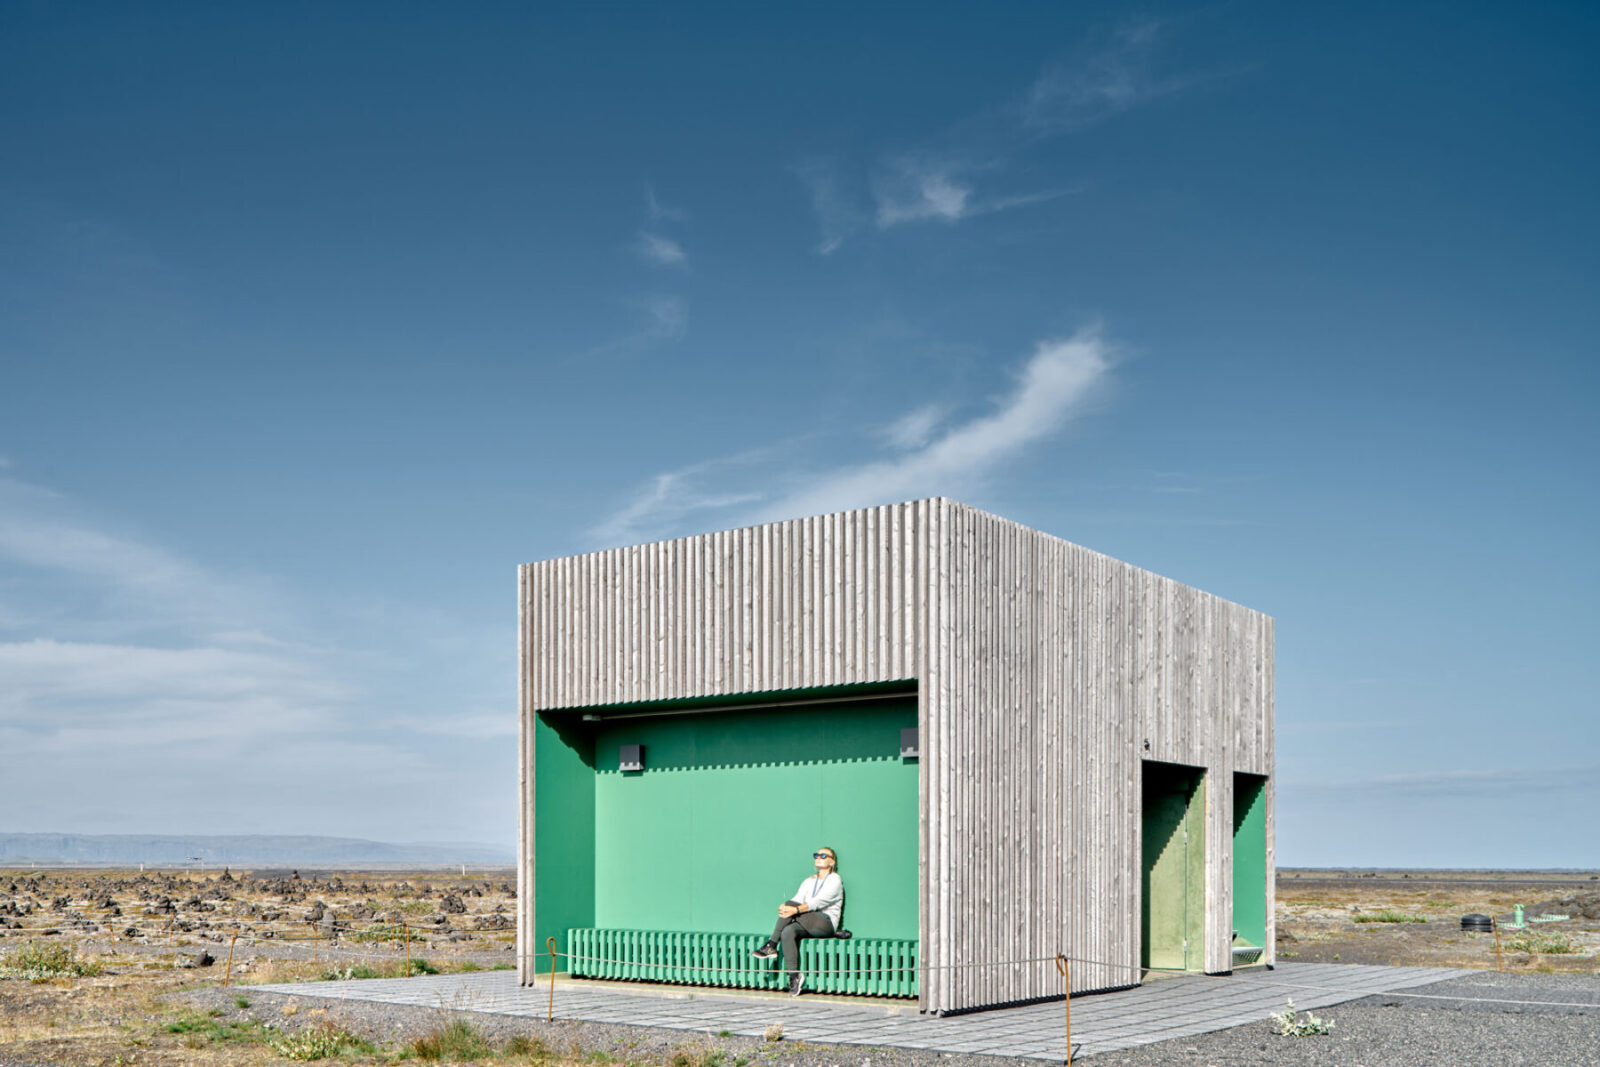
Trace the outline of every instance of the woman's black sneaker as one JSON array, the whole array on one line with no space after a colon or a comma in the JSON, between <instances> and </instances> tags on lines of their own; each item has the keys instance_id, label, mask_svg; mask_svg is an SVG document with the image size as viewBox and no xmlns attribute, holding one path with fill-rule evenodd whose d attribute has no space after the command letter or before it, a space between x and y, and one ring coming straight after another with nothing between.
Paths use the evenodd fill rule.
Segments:
<instances>
[{"instance_id":1,"label":"woman's black sneaker","mask_svg":"<svg viewBox=\"0 0 1600 1067\"><path fill-rule=\"evenodd\" d=\"M768 940L755 950L752 954L756 959L767 959L774 958L777 954L777 947L773 941Z\"/></svg>"},{"instance_id":2,"label":"woman's black sneaker","mask_svg":"<svg viewBox=\"0 0 1600 1067\"><path fill-rule=\"evenodd\" d=\"M792 996L799 996L803 990L804 980L803 975L797 973L790 976L789 993Z\"/></svg>"}]
</instances>

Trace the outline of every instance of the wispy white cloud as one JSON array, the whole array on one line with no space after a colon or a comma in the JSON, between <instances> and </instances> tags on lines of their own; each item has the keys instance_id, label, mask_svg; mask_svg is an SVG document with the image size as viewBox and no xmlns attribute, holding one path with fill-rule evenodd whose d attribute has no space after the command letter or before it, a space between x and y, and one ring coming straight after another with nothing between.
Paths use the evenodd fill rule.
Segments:
<instances>
[{"instance_id":1,"label":"wispy white cloud","mask_svg":"<svg viewBox=\"0 0 1600 1067\"><path fill-rule=\"evenodd\" d=\"M1155 69L1156 54L1166 26L1161 20L1141 16L1121 24L1108 37L1083 50L1073 58L1054 64L1041 73L1017 106L1022 127L1035 135L1052 135L1071 132L1182 89L1194 83L1194 78L1159 75Z\"/></svg>"},{"instance_id":2,"label":"wispy white cloud","mask_svg":"<svg viewBox=\"0 0 1600 1067\"><path fill-rule=\"evenodd\" d=\"M601 359L636 356L657 346L681 340L688 333L690 309L689 300L679 295L658 293L627 300L626 305L637 324L630 332L595 345L577 354L574 358L585 362Z\"/></svg>"},{"instance_id":3,"label":"wispy white cloud","mask_svg":"<svg viewBox=\"0 0 1600 1067\"><path fill-rule=\"evenodd\" d=\"M1061 136L1195 84L1199 77L1158 74L1156 59L1167 24L1152 18L1135 18L1080 48L1075 56L1044 68L1021 97L953 124L944 134L890 153L853 170L836 161L808 161L795 169L806 188L822 235L816 251L829 255L866 227L885 231L906 224L928 222L952 224L988 215L1042 204L1078 191L1078 183L1051 183L1049 188L1006 193L991 189L994 174L1006 169L1007 162L1041 139ZM846 180L852 174L866 175L865 183ZM854 191L866 185L866 195Z\"/></svg>"},{"instance_id":4,"label":"wispy white cloud","mask_svg":"<svg viewBox=\"0 0 1600 1067\"><path fill-rule=\"evenodd\" d=\"M1073 193L1076 189L1064 188L1001 196L978 196L973 178L962 176L963 168L956 164L902 158L889 162L872 183L876 206L875 223L880 230L903 224L928 221L954 223L970 218L1039 204Z\"/></svg>"},{"instance_id":5,"label":"wispy white cloud","mask_svg":"<svg viewBox=\"0 0 1600 1067\"><path fill-rule=\"evenodd\" d=\"M821 255L829 255L838 250L867 220L868 214L858 207L842 186L837 162L825 159L810 159L795 167L795 172L806 188L820 229L820 238L815 250Z\"/></svg>"},{"instance_id":6,"label":"wispy white cloud","mask_svg":"<svg viewBox=\"0 0 1600 1067\"><path fill-rule=\"evenodd\" d=\"M807 472L773 467L790 453L778 446L656 475L635 497L596 528L595 535L607 543L674 534L685 519L742 525L930 496L966 493L980 488L996 468L1057 432L1107 382L1114 350L1098 328L1089 328L1069 337L1041 342L1019 369L1012 387L988 411L936 433L941 413L929 406L917 407L883 429L879 435L896 454L887 458ZM772 484L789 487L774 493Z\"/></svg>"},{"instance_id":7,"label":"wispy white cloud","mask_svg":"<svg viewBox=\"0 0 1600 1067\"><path fill-rule=\"evenodd\" d=\"M928 443L933 431L944 416L943 409L937 405L927 405L907 413L885 428L884 437L892 447L901 450L919 448Z\"/></svg>"},{"instance_id":8,"label":"wispy white cloud","mask_svg":"<svg viewBox=\"0 0 1600 1067\"><path fill-rule=\"evenodd\" d=\"M1087 329L1069 338L1041 342L1022 369L1014 388L991 413L954 426L922 447L894 459L840 468L805 480L799 488L760 507L753 517L756 521L769 521L935 495L949 495L973 490L999 464L1056 432L1105 381L1112 362L1112 350L1098 329Z\"/></svg>"},{"instance_id":9,"label":"wispy white cloud","mask_svg":"<svg viewBox=\"0 0 1600 1067\"><path fill-rule=\"evenodd\" d=\"M687 213L681 209L667 205L659 199L653 187L647 186L645 191L649 225L640 228L634 248L642 260L654 266L682 268L688 265L689 257L681 241L664 232L673 223L681 223L687 219Z\"/></svg>"},{"instance_id":10,"label":"wispy white cloud","mask_svg":"<svg viewBox=\"0 0 1600 1067\"><path fill-rule=\"evenodd\" d=\"M673 295L657 295L646 299L643 305L651 321L645 333L650 340L679 340L687 333L689 317L689 307L686 299Z\"/></svg>"},{"instance_id":11,"label":"wispy white cloud","mask_svg":"<svg viewBox=\"0 0 1600 1067\"><path fill-rule=\"evenodd\" d=\"M479 709L455 714L421 716L409 715L396 717L392 722L392 727L426 735L472 739L476 740L513 737L519 732L516 718L502 710Z\"/></svg>"},{"instance_id":12,"label":"wispy white cloud","mask_svg":"<svg viewBox=\"0 0 1600 1067\"><path fill-rule=\"evenodd\" d=\"M641 230L636 248L640 256L647 262L655 265L669 267L685 267L688 263L688 256L680 243L660 234Z\"/></svg>"},{"instance_id":13,"label":"wispy white cloud","mask_svg":"<svg viewBox=\"0 0 1600 1067\"><path fill-rule=\"evenodd\" d=\"M7 815L18 828L44 830L197 828L281 830L307 826L387 838L415 832L398 821L409 804L403 787L379 783L363 802L343 789L351 767L380 767L419 782L442 774L436 754L426 746L402 744L384 720L427 707L428 695L402 692L416 666L374 656L343 642L330 615L346 611L338 603L301 604L256 576L234 574L197 562L47 489L0 476L0 585L8 602L0 613L0 770L8 797ZM252 815L259 805L239 790L272 791L273 814ZM448 694L429 710L448 721L458 706ZM439 807L431 800L407 812L425 825ZM463 684L455 701L482 701ZM58 782L69 774L76 787L63 794ZM385 626L406 612L389 611Z\"/></svg>"},{"instance_id":14,"label":"wispy white cloud","mask_svg":"<svg viewBox=\"0 0 1600 1067\"><path fill-rule=\"evenodd\" d=\"M7 683L0 695L0 724L31 735L31 747L57 749L87 742L96 747L115 746L133 754L145 748L205 740L235 750L268 735L314 736L325 732L337 710L354 695L352 688L327 676L319 667L292 655L252 653L217 647L163 648L36 639L0 644L0 675Z\"/></svg>"},{"instance_id":15,"label":"wispy white cloud","mask_svg":"<svg viewBox=\"0 0 1600 1067\"><path fill-rule=\"evenodd\" d=\"M1375 794L1418 796L1505 796L1529 793L1546 793L1579 790L1600 792L1600 764L1570 764L1535 768L1523 767L1435 770L1344 779L1301 782L1296 787L1300 790L1370 795Z\"/></svg>"},{"instance_id":16,"label":"wispy white cloud","mask_svg":"<svg viewBox=\"0 0 1600 1067\"><path fill-rule=\"evenodd\" d=\"M95 518L64 496L13 477L0 477L0 566L31 573L55 573L54 581L71 580L87 591L96 605L97 632L102 633L117 619L137 624L147 633L158 619L163 629L186 628L213 632L230 630L243 613L258 623L279 621L284 605L262 580L249 576L220 574Z\"/></svg>"},{"instance_id":17,"label":"wispy white cloud","mask_svg":"<svg viewBox=\"0 0 1600 1067\"><path fill-rule=\"evenodd\" d=\"M653 186L646 186L646 201L649 218L653 221L682 222L687 220L689 214L682 208L668 205L659 199Z\"/></svg>"},{"instance_id":18,"label":"wispy white cloud","mask_svg":"<svg viewBox=\"0 0 1600 1067\"><path fill-rule=\"evenodd\" d=\"M642 487L621 507L592 529L591 535L602 544L613 545L641 541L669 530L691 515L704 512L719 512L760 500L760 492L748 489L706 489L700 484L713 477L738 477L770 459L775 450L765 447L706 461L657 475Z\"/></svg>"},{"instance_id":19,"label":"wispy white cloud","mask_svg":"<svg viewBox=\"0 0 1600 1067\"><path fill-rule=\"evenodd\" d=\"M979 192L978 181L982 172L998 168L948 159L899 156L883 160L873 169L861 198L852 197L851 188L841 178L839 167L833 162L813 161L795 170L809 190L813 210L822 234L815 251L823 255L832 254L863 229L887 230L905 224L932 222L951 224L972 218L1037 205L1078 191L1074 186L1003 195Z\"/></svg>"},{"instance_id":20,"label":"wispy white cloud","mask_svg":"<svg viewBox=\"0 0 1600 1067\"><path fill-rule=\"evenodd\" d=\"M689 320L689 302L682 294L645 292L623 300L644 322L629 331L576 353L574 359L585 360L635 354L659 344L679 340L687 334ZM665 232L665 224L683 221L687 216L683 210L663 204L652 187L645 187L649 224L639 229L631 247L633 254L642 262L652 267L681 271L688 270L690 257L682 241Z\"/></svg>"},{"instance_id":21,"label":"wispy white cloud","mask_svg":"<svg viewBox=\"0 0 1600 1067\"><path fill-rule=\"evenodd\" d=\"M922 164L907 160L898 160L875 182L874 191L877 206L876 221L879 228L884 229L902 223L928 220L957 221L967 215L973 190L971 186L954 178L948 168Z\"/></svg>"}]
</instances>

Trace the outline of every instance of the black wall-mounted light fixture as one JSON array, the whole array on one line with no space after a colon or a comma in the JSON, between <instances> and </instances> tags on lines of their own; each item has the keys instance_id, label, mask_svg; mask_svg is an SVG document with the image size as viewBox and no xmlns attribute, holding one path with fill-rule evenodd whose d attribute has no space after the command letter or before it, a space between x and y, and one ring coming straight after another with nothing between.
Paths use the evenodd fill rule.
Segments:
<instances>
[{"instance_id":1,"label":"black wall-mounted light fixture","mask_svg":"<svg viewBox=\"0 0 1600 1067\"><path fill-rule=\"evenodd\" d=\"M621 745L619 756L619 770L625 772L637 772L644 770L644 745Z\"/></svg>"},{"instance_id":2,"label":"black wall-mounted light fixture","mask_svg":"<svg viewBox=\"0 0 1600 1067\"><path fill-rule=\"evenodd\" d=\"M919 728L915 727L903 728L900 733L900 757L904 760L916 760L920 758Z\"/></svg>"}]
</instances>

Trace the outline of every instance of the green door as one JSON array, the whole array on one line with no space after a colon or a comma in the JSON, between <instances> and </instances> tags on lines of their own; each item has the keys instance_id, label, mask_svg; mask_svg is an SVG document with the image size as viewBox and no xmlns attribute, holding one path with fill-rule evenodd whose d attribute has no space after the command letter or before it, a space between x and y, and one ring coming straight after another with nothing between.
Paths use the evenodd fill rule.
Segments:
<instances>
[{"instance_id":1,"label":"green door","mask_svg":"<svg viewBox=\"0 0 1600 1067\"><path fill-rule=\"evenodd\" d=\"M1144 760L1142 798L1142 871L1141 966L1179 970L1198 970L1203 966L1204 864L1204 774L1200 769Z\"/></svg>"},{"instance_id":2,"label":"green door","mask_svg":"<svg viewBox=\"0 0 1600 1067\"><path fill-rule=\"evenodd\" d=\"M1266 892L1267 888L1265 802L1266 777L1236 772L1234 776L1233 901L1233 930L1236 936L1235 947L1264 948L1266 940Z\"/></svg>"}]
</instances>

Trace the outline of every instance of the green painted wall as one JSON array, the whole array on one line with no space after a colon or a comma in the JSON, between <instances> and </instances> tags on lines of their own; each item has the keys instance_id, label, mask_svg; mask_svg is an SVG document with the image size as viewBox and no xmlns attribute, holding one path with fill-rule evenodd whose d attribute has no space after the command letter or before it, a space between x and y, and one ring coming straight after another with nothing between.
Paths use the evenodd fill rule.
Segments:
<instances>
[{"instance_id":1,"label":"green painted wall","mask_svg":"<svg viewBox=\"0 0 1600 1067\"><path fill-rule=\"evenodd\" d=\"M1144 760L1142 799L1142 865L1141 966L1197 970L1203 968L1204 906L1204 774L1200 769Z\"/></svg>"},{"instance_id":2,"label":"green painted wall","mask_svg":"<svg viewBox=\"0 0 1600 1067\"><path fill-rule=\"evenodd\" d=\"M812 871L810 854L823 844L837 849L846 889L845 926L864 937L918 938L918 765L898 758L900 729L917 725L915 697L904 700L612 721L595 725L592 837L594 852L593 926L717 932L769 932L779 906ZM618 749L623 744L644 744L646 769L639 774L617 771Z\"/></svg>"},{"instance_id":3,"label":"green painted wall","mask_svg":"<svg viewBox=\"0 0 1600 1067\"><path fill-rule=\"evenodd\" d=\"M566 929L594 925L594 844L595 808L593 736L570 719L547 719L540 714L535 724L535 938L532 951L544 951L547 936L556 936L559 949L566 951Z\"/></svg>"},{"instance_id":4,"label":"green painted wall","mask_svg":"<svg viewBox=\"0 0 1600 1067\"><path fill-rule=\"evenodd\" d=\"M1267 882L1266 857L1265 777L1237 772L1234 777L1233 895L1233 928L1244 942L1256 947L1265 947Z\"/></svg>"}]
</instances>

